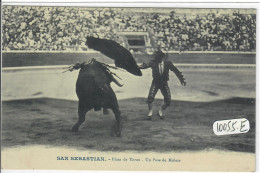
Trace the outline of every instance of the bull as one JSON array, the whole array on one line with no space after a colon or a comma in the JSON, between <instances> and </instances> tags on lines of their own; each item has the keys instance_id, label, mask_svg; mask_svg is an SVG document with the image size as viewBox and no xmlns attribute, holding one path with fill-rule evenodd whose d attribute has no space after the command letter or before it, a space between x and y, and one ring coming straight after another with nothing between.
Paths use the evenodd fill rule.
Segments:
<instances>
[{"instance_id":1,"label":"bull","mask_svg":"<svg viewBox=\"0 0 260 173\"><path fill-rule=\"evenodd\" d=\"M87 43L88 47L96 50L102 53L108 57L115 60L116 67L109 66L94 59L90 60L88 63L77 63L69 67L67 71L72 71L76 69L80 69L78 77L76 84L76 93L79 100L78 105L78 119L76 123L72 128L72 131L77 132L81 124L85 121L85 117L88 111L94 109L96 112L102 109L105 114L109 108L112 110L115 116L116 120L115 124L112 127L112 132L116 134L116 136L121 136L121 131L122 127L121 122L121 113L119 108L118 101L116 95L110 85L112 81L120 87L122 86L115 78L116 74L111 72L109 68L115 68L119 67L122 68L136 76L142 76L140 69L137 65L131 53L127 49L123 47L119 44L111 40L101 39L93 37L87 37Z\"/></svg>"},{"instance_id":2,"label":"bull","mask_svg":"<svg viewBox=\"0 0 260 173\"><path fill-rule=\"evenodd\" d=\"M76 93L79 101L78 104L78 119L76 123L72 128L72 132L77 132L81 124L85 121L85 117L88 111L92 110L99 111L102 109L106 115L108 109L112 110L114 114L116 119L116 123L112 126L113 132L115 132L116 136L121 136L121 114L118 103L117 98L113 90L110 85L112 81L113 82L120 87L124 86L118 82L115 78L115 74L110 71L109 67L114 68L103 63L99 62L93 59L86 63L77 63L69 67L68 71L72 71L75 70L80 69L77 80L76 85Z\"/></svg>"}]
</instances>

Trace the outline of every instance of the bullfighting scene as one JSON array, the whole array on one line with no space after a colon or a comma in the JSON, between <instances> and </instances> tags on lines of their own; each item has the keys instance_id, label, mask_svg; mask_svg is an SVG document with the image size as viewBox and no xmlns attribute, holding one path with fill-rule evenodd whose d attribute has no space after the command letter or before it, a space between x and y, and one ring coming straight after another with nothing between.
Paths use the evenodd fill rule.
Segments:
<instances>
[{"instance_id":1,"label":"bullfighting scene","mask_svg":"<svg viewBox=\"0 0 260 173\"><path fill-rule=\"evenodd\" d=\"M234 165L230 160L234 159L239 163L245 158L253 163L255 154L256 120L255 104L256 90L256 11L251 9L238 10L232 9L208 9L201 13L196 9L166 9L161 11L148 8L120 10L116 8L98 8L11 6L5 5L3 9L2 96L2 157L10 159L10 153L21 153L30 149L49 151L61 152L65 147L75 153L83 151L105 153L180 153L187 156L179 155L185 163L189 153L195 153L194 158L229 157L226 167L210 168L196 164L193 169L186 169L182 166L172 167L164 170L204 170L229 171L228 165ZM244 162L238 170L254 170L254 163L248 166ZM18 22L16 16L20 16L19 27L9 28ZM6 162L2 162L10 168L17 169ZM105 157L93 159L105 161ZM209 165L214 165L214 161L209 160ZM24 15L33 13L34 17Z\"/></svg>"}]
</instances>

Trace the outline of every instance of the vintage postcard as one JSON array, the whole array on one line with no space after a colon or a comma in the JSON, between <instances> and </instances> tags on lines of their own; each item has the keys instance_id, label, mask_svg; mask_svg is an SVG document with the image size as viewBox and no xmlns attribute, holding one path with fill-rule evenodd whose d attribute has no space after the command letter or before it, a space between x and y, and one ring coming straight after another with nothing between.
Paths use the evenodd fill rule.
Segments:
<instances>
[{"instance_id":1,"label":"vintage postcard","mask_svg":"<svg viewBox=\"0 0 260 173\"><path fill-rule=\"evenodd\" d=\"M132 6L126 7L89 5L77 3L71 5L53 4L20 4L4 3L1 10L2 16L2 92L1 96L2 110L1 170L99 170L128 171L215 171L250 172L255 171L256 165L256 21L257 7L241 5L228 8L223 6L216 8L177 6Z\"/></svg>"}]
</instances>

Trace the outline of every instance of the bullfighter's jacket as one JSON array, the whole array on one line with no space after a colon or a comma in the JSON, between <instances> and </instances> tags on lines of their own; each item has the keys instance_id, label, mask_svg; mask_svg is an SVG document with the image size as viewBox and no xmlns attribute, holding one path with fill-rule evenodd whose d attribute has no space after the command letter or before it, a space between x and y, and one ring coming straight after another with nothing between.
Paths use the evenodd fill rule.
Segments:
<instances>
[{"instance_id":1,"label":"bullfighter's jacket","mask_svg":"<svg viewBox=\"0 0 260 173\"><path fill-rule=\"evenodd\" d=\"M158 82L167 82L169 79L169 70L173 71L178 78L180 80L181 84L185 83L185 80L181 72L175 67L171 61L163 60L164 67L163 68L163 72L164 73L160 74L159 69L159 63L155 61L152 61L148 63L143 63L140 67L141 69L145 69L150 68L152 69L152 75L154 80Z\"/></svg>"}]
</instances>

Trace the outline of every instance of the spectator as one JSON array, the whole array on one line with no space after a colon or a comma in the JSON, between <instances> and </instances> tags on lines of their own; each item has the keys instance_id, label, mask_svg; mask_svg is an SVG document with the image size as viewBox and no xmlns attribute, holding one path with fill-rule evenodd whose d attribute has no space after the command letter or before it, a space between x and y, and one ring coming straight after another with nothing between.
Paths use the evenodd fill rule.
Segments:
<instances>
[{"instance_id":1,"label":"spectator","mask_svg":"<svg viewBox=\"0 0 260 173\"><path fill-rule=\"evenodd\" d=\"M139 32L149 32L148 30L152 28L159 44L163 49L168 51L173 50L205 50L210 51L214 50L229 51L255 51L256 47L256 14L241 14L235 10L232 14L221 14L218 10L212 11L207 14L194 15L181 15L174 12L162 14L157 13L133 12L126 12L122 9L104 8L95 8L89 9L85 8L63 7L53 7L3 6L3 50L87 50L85 43L86 37L91 35L102 38L111 39L117 39L116 33L120 31Z\"/></svg>"}]
</instances>

